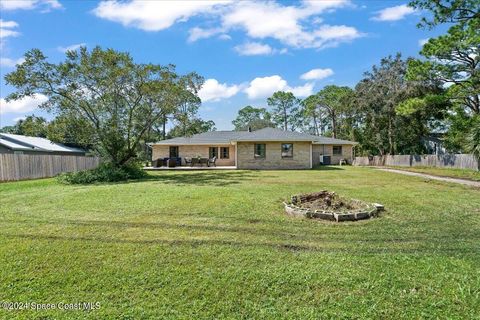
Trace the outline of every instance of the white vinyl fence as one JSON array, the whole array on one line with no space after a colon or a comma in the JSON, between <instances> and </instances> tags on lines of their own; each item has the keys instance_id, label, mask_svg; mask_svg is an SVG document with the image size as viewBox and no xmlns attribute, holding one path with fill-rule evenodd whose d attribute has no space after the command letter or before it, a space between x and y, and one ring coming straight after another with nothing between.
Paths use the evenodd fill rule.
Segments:
<instances>
[{"instance_id":1,"label":"white vinyl fence","mask_svg":"<svg viewBox=\"0 0 480 320\"><path fill-rule=\"evenodd\" d=\"M0 154L0 181L7 181L53 177L60 173L65 172L79 171L89 169L96 168L100 162L100 158L96 157L57 155L36 155L14 154Z\"/></svg>"},{"instance_id":2,"label":"white vinyl fence","mask_svg":"<svg viewBox=\"0 0 480 320\"><path fill-rule=\"evenodd\" d=\"M467 154L445 154L443 155L394 155L367 157L356 157L353 164L357 166L401 166L412 167L416 166L437 167L451 168L468 169L478 170L479 166L478 160L473 155Z\"/></svg>"}]
</instances>

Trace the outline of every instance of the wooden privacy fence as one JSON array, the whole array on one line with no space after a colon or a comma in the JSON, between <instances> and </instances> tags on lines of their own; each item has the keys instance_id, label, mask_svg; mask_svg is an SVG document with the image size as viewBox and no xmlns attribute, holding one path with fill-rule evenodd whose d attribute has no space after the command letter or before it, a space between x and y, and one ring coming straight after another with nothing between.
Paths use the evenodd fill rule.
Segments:
<instances>
[{"instance_id":1,"label":"wooden privacy fence","mask_svg":"<svg viewBox=\"0 0 480 320\"><path fill-rule=\"evenodd\" d=\"M451 168L468 169L479 170L479 165L478 161L473 155L467 154L444 154L442 155L393 155L366 157L356 157L353 164L357 166L403 166L412 167L416 166L437 167Z\"/></svg>"},{"instance_id":2,"label":"wooden privacy fence","mask_svg":"<svg viewBox=\"0 0 480 320\"><path fill-rule=\"evenodd\" d=\"M0 181L8 181L52 177L60 173L65 172L79 171L94 168L98 166L100 162L100 158L96 157L60 155L36 155L14 154L0 154Z\"/></svg>"}]
</instances>

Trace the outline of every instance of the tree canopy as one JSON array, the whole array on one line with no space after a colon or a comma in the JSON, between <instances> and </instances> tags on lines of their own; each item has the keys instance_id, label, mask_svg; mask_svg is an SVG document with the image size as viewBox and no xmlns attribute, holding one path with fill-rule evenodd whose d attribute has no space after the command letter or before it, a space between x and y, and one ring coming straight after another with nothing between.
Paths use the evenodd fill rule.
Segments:
<instances>
[{"instance_id":1,"label":"tree canopy","mask_svg":"<svg viewBox=\"0 0 480 320\"><path fill-rule=\"evenodd\" d=\"M462 23L467 22L473 19L480 19L480 0L414 0L409 3L409 6L419 10L424 10L429 11L432 15L432 17L423 17L418 25L422 27L426 26L430 28L439 24L446 23Z\"/></svg>"},{"instance_id":2,"label":"tree canopy","mask_svg":"<svg viewBox=\"0 0 480 320\"><path fill-rule=\"evenodd\" d=\"M279 127L283 128L284 131L291 130L295 130L297 123L297 119L296 115L299 109L300 100L293 95L294 94L290 92L276 91L272 96L267 99L267 103L272 109L271 113L273 122Z\"/></svg>"},{"instance_id":3,"label":"tree canopy","mask_svg":"<svg viewBox=\"0 0 480 320\"><path fill-rule=\"evenodd\" d=\"M248 130L249 128L253 130L258 130L267 127L275 127L275 124L271 120L271 114L264 108L256 108L249 105L239 110L236 118L231 122L234 126L236 131Z\"/></svg>"},{"instance_id":4,"label":"tree canopy","mask_svg":"<svg viewBox=\"0 0 480 320\"><path fill-rule=\"evenodd\" d=\"M0 132L29 136L42 137L47 137L47 127L48 123L44 117L38 117L34 115L30 115L22 119L18 120L14 126L4 127Z\"/></svg>"},{"instance_id":5,"label":"tree canopy","mask_svg":"<svg viewBox=\"0 0 480 320\"><path fill-rule=\"evenodd\" d=\"M103 50L99 46L90 51L83 47L78 51L67 51L65 61L55 64L47 61L47 57L38 49L31 50L25 54L25 61L17 66L16 70L6 75L6 83L16 87L17 91L7 96L7 101L21 98L39 93L47 96L48 100L40 107L65 117L75 116L78 120L83 121L92 129L92 147L116 166L122 166L136 157L138 146L152 127L159 124L165 114L184 114L190 111L192 107L198 105L197 93L203 82L203 78L194 73L181 76L176 74L174 65L161 66L150 64L136 64L129 54L109 49Z\"/></svg>"}]
</instances>

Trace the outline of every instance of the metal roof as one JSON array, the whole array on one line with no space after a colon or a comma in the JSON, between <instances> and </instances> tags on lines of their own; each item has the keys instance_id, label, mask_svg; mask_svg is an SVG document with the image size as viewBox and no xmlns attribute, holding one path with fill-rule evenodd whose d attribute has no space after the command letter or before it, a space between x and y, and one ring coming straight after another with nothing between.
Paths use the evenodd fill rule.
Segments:
<instances>
[{"instance_id":1,"label":"metal roof","mask_svg":"<svg viewBox=\"0 0 480 320\"><path fill-rule=\"evenodd\" d=\"M32 151L53 152L67 152L78 153L85 152L85 150L79 148L69 147L62 144L56 143L44 138L27 136L12 134L0 133L0 143L10 149L15 150L28 150Z\"/></svg>"},{"instance_id":2,"label":"metal roof","mask_svg":"<svg viewBox=\"0 0 480 320\"><path fill-rule=\"evenodd\" d=\"M15 143L11 141L5 139L0 136L0 145L4 146L9 149L16 150L23 150L21 151L28 150L34 150L34 147L30 147L23 145Z\"/></svg>"},{"instance_id":3,"label":"metal roof","mask_svg":"<svg viewBox=\"0 0 480 320\"><path fill-rule=\"evenodd\" d=\"M277 141L291 142L296 141L308 141L317 144L345 144L352 145L357 144L356 142L319 136L296 132L282 130L275 128L265 128L253 132L243 131L212 131L194 135L190 137L179 137L165 140L150 144L153 145L197 145L220 144L229 144L234 142Z\"/></svg>"}]
</instances>

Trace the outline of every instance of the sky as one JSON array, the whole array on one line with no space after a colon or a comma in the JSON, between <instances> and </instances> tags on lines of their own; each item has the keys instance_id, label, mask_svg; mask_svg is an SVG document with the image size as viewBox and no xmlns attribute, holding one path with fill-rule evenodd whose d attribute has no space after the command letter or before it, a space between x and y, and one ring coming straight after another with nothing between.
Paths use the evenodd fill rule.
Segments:
<instances>
[{"instance_id":1,"label":"sky","mask_svg":"<svg viewBox=\"0 0 480 320\"><path fill-rule=\"evenodd\" d=\"M215 121L218 130L233 130L231 122L241 108L247 105L267 108L266 99L276 91L290 91L300 98L304 98L331 84L354 87L364 73L384 57L400 52L405 57L418 57L421 46L427 39L446 32L441 26L433 30L418 29L416 25L425 12L419 12L407 7L407 1L366 1L332 0L302 1L145 1L134 0L120 1L42 0L0 0L0 127L13 124L27 115L33 114L51 119L53 115L36 107L48 98L41 95L7 103L4 98L16 89L6 84L4 76L15 69L15 63L21 63L24 52L37 47L54 63L64 60L66 50L77 50L81 45L91 49L96 46L129 52L137 63L174 64L181 75L195 70L206 79L199 95L203 99L199 114L202 119Z\"/></svg>"}]
</instances>

